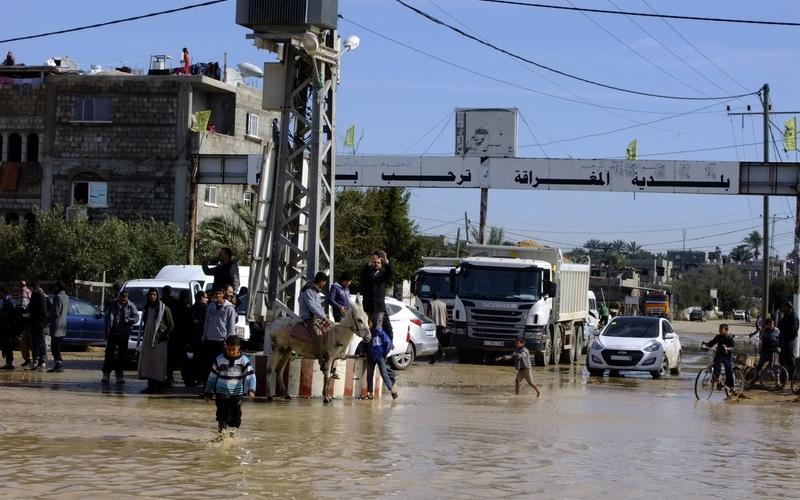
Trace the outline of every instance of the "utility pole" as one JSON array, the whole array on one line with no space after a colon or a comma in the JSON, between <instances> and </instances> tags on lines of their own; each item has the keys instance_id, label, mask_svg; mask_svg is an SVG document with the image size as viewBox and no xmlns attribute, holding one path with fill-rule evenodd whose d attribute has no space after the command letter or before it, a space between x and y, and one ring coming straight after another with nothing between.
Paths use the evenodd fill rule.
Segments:
<instances>
[{"instance_id":1,"label":"utility pole","mask_svg":"<svg viewBox=\"0 0 800 500\"><path fill-rule=\"evenodd\" d=\"M765 320L769 311L769 212L769 199L768 195L763 195L763 213L762 217L763 227L763 240L762 291L761 314ZM748 112L740 113L728 113L729 116L740 115L748 115L761 114L763 117L763 161L765 164L769 162L769 119L771 111L769 101L769 85L765 83L760 91L762 102L762 113L750 112L748 107ZM770 183L774 182L774 179L770 178ZM788 113L776 113L779 114L790 114Z\"/></svg>"},{"instance_id":2,"label":"utility pole","mask_svg":"<svg viewBox=\"0 0 800 500\"><path fill-rule=\"evenodd\" d=\"M686 229L683 229L682 234L683 236L682 251L685 251L686 247L685 249L686 233Z\"/></svg>"},{"instance_id":3,"label":"utility pole","mask_svg":"<svg viewBox=\"0 0 800 500\"><path fill-rule=\"evenodd\" d=\"M466 210L464 215L465 231L465 240L466 244L469 244L469 221Z\"/></svg>"},{"instance_id":4,"label":"utility pole","mask_svg":"<svg viewBox=\"0 0 800 500\"><path fill-rule=\"evenodd\" d=\"M479 244L486 244L486 226L488 206L488 188L480 188L480 205L479 228Z\"/></svg>"},{"instance_id":5,"label":"utility pole","mask_svg":"<svg viewBox=\"0 0 800 500\"><path fill-rule=\"evenodd\" d=\"M769 271L769 209L769 196L763 195L763 218L763 263L762 270L763 274L762 295L762 315L765 323L769 310L769 284L770 280ZM769 85L765 83L762 90L763 130L763 160L765 164L769 162L769 115L770 111L769 96Z\"/></svg>"}]
</instances>

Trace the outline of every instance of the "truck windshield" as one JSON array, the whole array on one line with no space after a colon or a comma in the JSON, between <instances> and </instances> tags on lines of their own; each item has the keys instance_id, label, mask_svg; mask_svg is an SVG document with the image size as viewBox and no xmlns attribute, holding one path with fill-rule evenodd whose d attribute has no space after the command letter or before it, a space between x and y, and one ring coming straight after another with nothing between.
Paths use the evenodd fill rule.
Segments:
<instances>
[{"instance_id":1,"label":"truck windshield","mask_svg":"<svg viewBox=\"0 0 800 500\"><path fill-rule=\"evenodd\" d=\"M534 301L540 299L541 281L541 270L536 268L497 268L473 266L466 266L462 268L458 285L458 297L465 298L503 300Z\"/></svg>"},{"instance_id":2,"label":"truck windshield","mask_svg":"<svg viewBox=\"0 0 800 500\"><path fill-rule=\"evenodd\" d=\"M437 274L420 272L417 277L417 295L422 298L428 298L432 297L433 293L437 293L440 298L451 298L455 296L450 290L450 277L449 273L445 274Z\"/></svg>"}]
</instances>

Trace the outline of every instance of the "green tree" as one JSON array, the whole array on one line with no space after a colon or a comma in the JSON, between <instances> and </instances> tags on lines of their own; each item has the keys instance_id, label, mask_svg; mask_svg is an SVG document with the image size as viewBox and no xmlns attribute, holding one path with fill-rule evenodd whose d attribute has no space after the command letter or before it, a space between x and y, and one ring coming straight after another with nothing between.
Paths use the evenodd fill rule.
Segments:
<instances>
[{"instance_id":1,"label":"green tree","mask_svg":"<svg viewBox=\"0 0 800 500\"><path fill-rule=\"evenodd\" d=\"M626 243L624 251L626 256L630 258L636 258L639 253L643 251L643 246L634 241L629 241L631 242Z\"/></svg>"},{"instance_id":2,"label":"green tree","mask_svg":"<svg viewBox=\"0 0 800 500\"><path fill-rule=\"evenodd\" d=\"M743 243L751 249L755 259L758 259L760 254L760 250L763 244L763 238L758 231L753 231L744 238Z\"/></svg>"},{"instance_id":3,"label":"green tree","mask_svg":"<svg viewBox=\"0 0 800 500\"><path fill-rule=\"evenodd\" d=\"M709 308L711 304L710 290L715 288L718 292L719 306L724 311L746 307L755 291L753 286L738 266L733 265L711 266L696 268L684 273L674 286L674 297L680 309L692 306L698 306Z\"/></svg>"},{"instance_id":4,"label":"green tree","mask_svg":"<svg viewBox=\"0 0 800 500\"><path fill-rule=\"evenodd\" d=\"M238 203L231 208L229 213L214 216L204 219L198 226L195 248L195 252L201 259L213 256L215 257L220 247L229 247L240 265L249 265L252 240L255 230L255 216L251 207Z\"/></svg>"},{"instance_id":5,"label":"green tree","mask_svg":"<svg viewBox=\"0 0 800 500\"><path fill-rule=\"evenodd\" d=\"M80 219L65 220L63 207L57 207L50 211L36 210L36 222L20 229L24 233L23 254L19 256L15 268L2 268L1 280L23 277L42 280L59 280L68 283L75 279L101 280L104 271L108 281L121 281L132 278L152 277L163 265L184 262L185 242L183 236L174 224L145 219L126 222L112 216L95 223ZM20 249L15 243L7 247L17 253ZM13 231L9 236L9 242L18 241ZM0 235L10 229L2 228Z\"/></svg>"},{"instance_id":6,"label":"green tree","mask_svg":"<svg viewBox=\"0 0 800 500\"><path fill-rule=\"evenodd\" d=\"M26 248L25 242L26 238L25 226L14 224L4 224L0 223L0 242L2 242L2 251L0 251L0 281L9 281L16 280L23 277L21 273L24 272L24 265L27 261Z\"/></svg>"},{"instance_id":7,"label":"green tree","mask_svg":"<svg viewBox=\"0 0 800 500\"><path fill-rule=\"evenodd\" d=\"M730 258L733 262L739 263L743 263L751 261L753 257L750 246L746 244L742 244L733 248L729 254Z\"/></svg>"},{"instance_id":8,"label":"green tree","mask_svg":"<svg viewBox=\"0 0 800 500\"><path fill-rule=\"evenodd\" d=\"M410 193L402 188L371 188L366 190L358 189L347 189L337 192L335 226L335 272L350 271L357 277L371 252L381 249L386 251L393 265L396 280L409 279L421 264L423 245L414 223L409 217L409 203Z\"/></svg>"},{"instance_id":9,"label":"green tree","mask_svg":"<svg viewBox=\"0 0 800 500\"><path fill-rule=\"evenodd\" d=\"M489 229L489 235L488 233L486 244L491 245L503 245L507 243L504 237L504 228L499 226L490 226ZM480 241L478 228L475 227L470 230L473 241L478 242Z\"/></svg>"}]
</instances>

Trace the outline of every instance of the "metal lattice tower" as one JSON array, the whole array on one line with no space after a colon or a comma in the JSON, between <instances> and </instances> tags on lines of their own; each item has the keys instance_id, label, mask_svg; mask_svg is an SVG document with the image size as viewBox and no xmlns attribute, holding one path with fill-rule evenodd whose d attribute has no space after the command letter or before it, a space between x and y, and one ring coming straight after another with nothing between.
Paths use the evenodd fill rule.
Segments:
<instances>
[{"instance_id":1,"label":"metal lattice tower","mask_svg":"<svg viewBox=\"0 0 800 500\"><path fill-rule=\"evenodd\" d=\"M283 43L282 61L285 66L285 89L279 129L273 131L274 144L266 148L274 148L276 153L275 172L269 172L269 154L265 154L257 201L251 283L251 306L248 319L266 319L267 315L264 305L270 310L270 316L296 314L297 298L305 276L310 281L318 270L332 273L334 220L335 132L334 124L336 88L338 77L339 39L336 31L330 30L317 34L309 32ZM257 299L266 292L266 302Z\"/></svg>"}]
</instances>

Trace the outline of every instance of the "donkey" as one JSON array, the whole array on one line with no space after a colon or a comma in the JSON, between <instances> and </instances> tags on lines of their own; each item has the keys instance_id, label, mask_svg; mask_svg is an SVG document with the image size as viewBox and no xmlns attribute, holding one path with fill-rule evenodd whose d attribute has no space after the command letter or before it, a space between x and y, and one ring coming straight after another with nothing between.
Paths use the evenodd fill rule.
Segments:
<instances>
[{"instance_id":1,"label":"donkey","mask_svg":"<svg viewBox=\"0 0 800 500\"><path fill-rule=\"evenodd\" d=\"M356 335L368 342L371 338L368 322L368 317L359 302L351 305L350 310L345 314L340 323L333 324L323 346L324 352L322 369L324 377L322 396L325 403L331 402L328 389L331 378L332 367L336 361L344 356L348 346ZM273 397L270 390L269 381L270 376L276 376L276 389L280 392L286 392L282 375L293 351L304 359L320 359L315 342L309 342L291 335L290 332L297 323L296 319L284 317L275 320L270 326L270 332L274 345L273 352L267 372L267 400L271 401Z\"/></svg>"}]
</instances>

